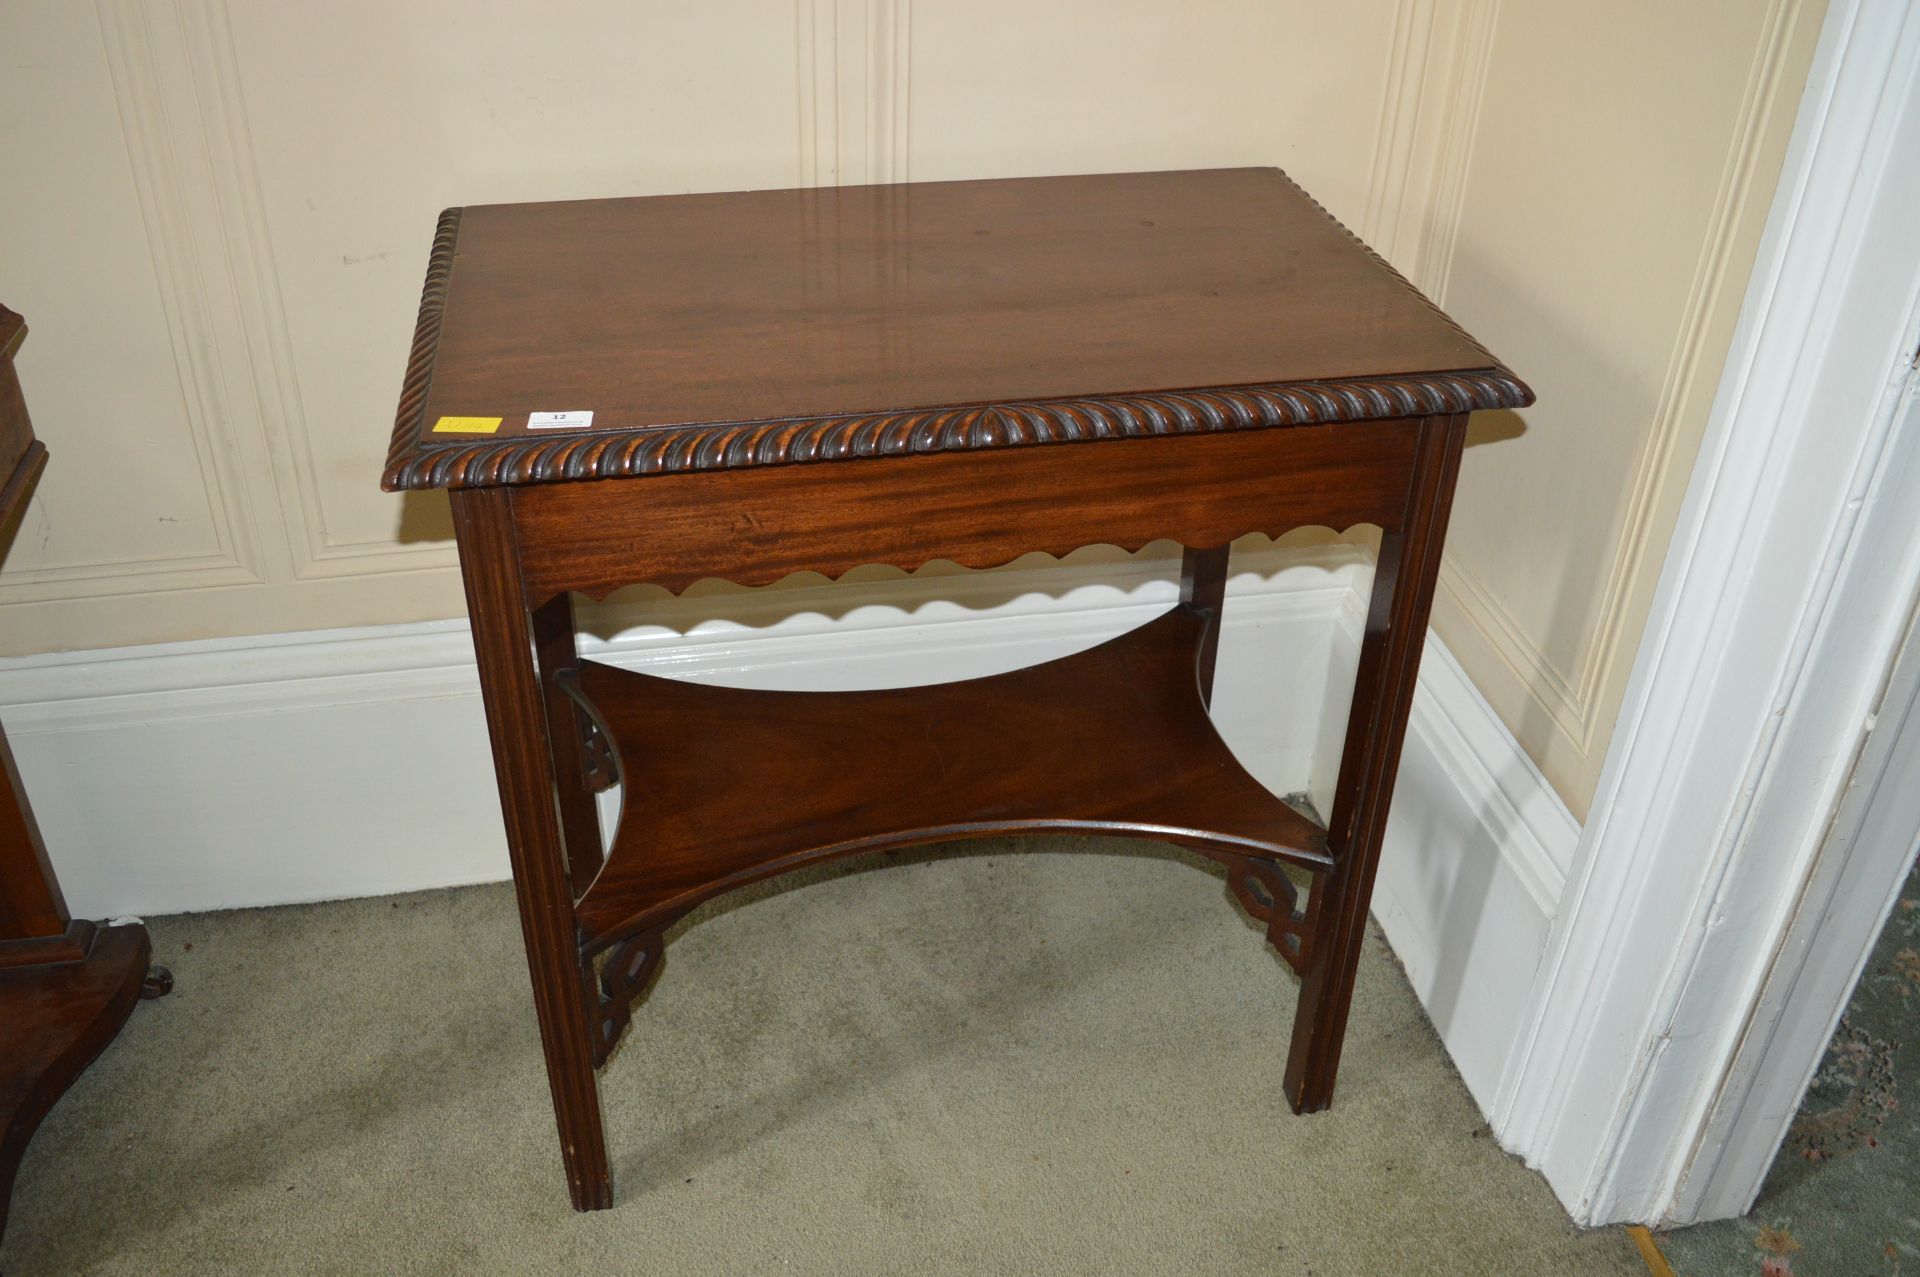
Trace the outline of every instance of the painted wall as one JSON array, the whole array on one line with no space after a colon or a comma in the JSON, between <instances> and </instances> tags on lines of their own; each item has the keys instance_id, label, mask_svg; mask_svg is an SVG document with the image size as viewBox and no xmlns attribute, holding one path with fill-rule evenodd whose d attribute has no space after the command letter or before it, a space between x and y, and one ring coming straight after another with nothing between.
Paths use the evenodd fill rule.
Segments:
<instances>
[{"instance_id":1,"label":"painted wall","mask_svg":"<svg viewBox=\"0 0 1920 1277\"><path fill-rule=\"evenodd\" d=\"M443 500L381 495L375 486L434 219L442 205L516 199L1242 163L1280 164L1454 311L1540 391L1539 409L1485 425L1465 469L1438 624L1465 669L1578 813L1588 799L1743 283L1818 16L1818 0L1744 0L1592 7L1478 0L1157 4L1142 0L829 0L543 4L537 23L501 0L287 5L261 0L17 0L1 9L0 296L29 320L20 370L53 461L0 580L0 654L437 619L462 611Z\"/></svg>"},{"instance_id":2,"label":"painted wall","mask_svg":"<svg viewBox=\"0 0 1920 1277\"><path fill-rule=\"evenodd\" d=\"M1465 461L1434 624L1464 667L1578 817L1586 816L1744 293L1823 13L1819 0L1709 0L1681 5L1627 0L1604 5L1504 3L1491 27L1468 157L1448 165L1452 205L1432 220L1448 229L1443 252L1412 263L1417 279L1534 385L1540 405L1524 413L1488 415Z\"/></svg>"}]
</instances>

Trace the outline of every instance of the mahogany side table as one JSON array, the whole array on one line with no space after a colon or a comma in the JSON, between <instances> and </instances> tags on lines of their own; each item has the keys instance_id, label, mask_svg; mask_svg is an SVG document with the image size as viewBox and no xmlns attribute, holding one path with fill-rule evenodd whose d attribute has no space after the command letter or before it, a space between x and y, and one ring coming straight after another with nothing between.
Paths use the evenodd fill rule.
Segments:
<instances>
[{"instance_id":1,"label":"mahogany side table","mask_svg":"<svg viewBox=\"0 0 1920 1277\"><path fill-rule=\"evenodd\" d=\"M572 1202L582 1211L612 1204L596 1077L657 968L666 927L710 896L802 865L873 849L1023 831L1138 835L1184 845L1225 864L1232 891L1303 980L1283 1086L1297 1112L1330 1103L1376 866L1469 412L1531 403L1525 386L1276 169L1250 169L962 182L468 207L441 216L383 483L388 490L449 487L532 981ZM693 686L580 659L570 598L647 580L677 591L707 576L760 585L806 569L837 577L861 563L990 565L1099 542L1134 549L1163 538L1185 546L1181 603L1144 627L1068 658L992 677L883 691L788 693ZM1241 767L1211 726L1208 704L1231 540L1245 533L1376 524L1383 533L1335 800L1325 828L1272 795ZM623 811L604 855L593 795L618 781ZM1312 875L1297 892L1282 865Z\"/></svg>"},{"instance_id":2,"label":"mahogany side table","mask_svg":"<svg viewBox=\"0 0 1920 1277\"><path fill-rule=\"evenodd\" d=\"M172 988L172 975L163 967L150 965L151 944L145 927L137 923L102 924L70 917L4 733L0 730L0 1235L4 1234L15 1173L35 1130L60 1097L119 1032L139 997L158 997ZM34 437L13 359L27 329L19 315L0 305L0 552L4 551L47 460L47 448Z\"/></svg>"}]
</instances>

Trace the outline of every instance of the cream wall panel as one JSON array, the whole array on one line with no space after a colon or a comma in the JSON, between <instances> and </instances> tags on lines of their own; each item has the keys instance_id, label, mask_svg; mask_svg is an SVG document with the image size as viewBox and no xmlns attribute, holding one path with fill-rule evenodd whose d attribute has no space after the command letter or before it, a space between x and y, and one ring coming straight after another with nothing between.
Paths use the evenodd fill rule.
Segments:
<instances>
[{"instance_id":1,"label":"cream wall panel","mask_svg":"<svg viewBox=\"0 0 1920 1277\"><path fill-rule=\"evenodd\" d=\"M1466 173L1488 71L1497 0L1405 0L1397 6L1366 211L1359 223L1369 244L1434 297L1443 292L1459 225Z\"/></svg>"},{"instance_id":2,"label":"cream wall panel","mask_svg":"<svg viewBox=\"0 0 1920 1277\"><path fill-rule=\"evenodd\" d=\"M1327 4L1304 0L1249 5L1242 0L1192 0L1180 5L1104 0L977 0L967 4L920 3L913 12L911 177L916 180L1072 172L1278 164L1353 226L1364 210L1395 13L1392 3Z\"/></svg>"},{"instance_id":3,"label":"cream wall panel","mask_svg":"<svg viewBox=\"0 0 1920 1277\"><path fill-rule=\"evenodd\" d=\"M38 432L57 458L22 526L0 582L0 602L115 594L159 584L248 582L254 579L234 481L223 464L230 427L205 353L197 282L179 244L179 210L150 149L152 135L123 128L123 118L153 96L143 68L111 57L96 11L81 5L43 3L0 7L0 44L10 65L0 79L0 237L4 301L28 316L31 334L18 363L29 385L61 387L58 397L32 396Z\"/></svg>"},{"instance_id":4,"label":"cream wall panel","mask_svg":"<svg viewBox=\"0 0 1920 1277\"><path fill-rule=\"evenodd\" d=\"M1373 187L1423 152L1398 140L1382 151L1381 112L1390 75L1420 75L1432 40L1392 42L1397 30L1427 30L1434 0L1256 6L1213 0L1175 12L1155 2L954 4L907 0L736 0L732 3L446 0L290 5L261 0L30 0L3 9L5 46L24 66L3 85L9 182L0 199L8 243L0 294L30 320L21 372L55 458L0 591L0 652L28 652L431 619L463 610L443 498L383 496L374 486L436 212L451 203L806 184L1241 163L1286 165L1349 222L1367 216Z\"/></svg>"},{"instance_id":5,"label":"cream wall panel","mask_svg":"<svg viewBox=\"0 0 1920 1277\"><path fill-rule=\"evenodd\" d=\"M1535 409L1482 422L1464 465L1436 622L1447 643L1578 815L1590 801L1651 595L1736 316L1819 23L1818 5L1789 0L1724 0L1676 7L1649 2L1598 8L1504 4L1498 10L1448 259L1419 272L1452 312L1529 379L1541 399Z\"/></svg>"},{"instance_id":6,"label":"cream wall panel","mask_svg":"<svg viewBox=\"0 0 1920 1277\"><path fill-rule=\"evenodd\" d=\"M799 185L894 183L908 181L911 105L912 0L794 0L796 29L795 55L799 113L797 145Z\"/></svg>"},{"instance_id":7,"label":"cream wall panel","mask_svg":"<svg viewBox=\"0 0 1920 1277\"><path fill-rule=\"evenodd\" d=\"M441 207L454 204L786 185L796 178L795 20L788 7L768 4L566 3L539 6L372 2L305 6L247 0L231 4L235 102L242 102L257 173L260 224L271 232L264 265L280 294L265 316L284 325L290 358L277 375L293 383L285 403L287 504L299 512L303 572L381 571L398 563L451 562L445 540L394 545L397 501L371 483L385 454L382 430L403 372L427 239Z\"/></svg>"}]
</instances>

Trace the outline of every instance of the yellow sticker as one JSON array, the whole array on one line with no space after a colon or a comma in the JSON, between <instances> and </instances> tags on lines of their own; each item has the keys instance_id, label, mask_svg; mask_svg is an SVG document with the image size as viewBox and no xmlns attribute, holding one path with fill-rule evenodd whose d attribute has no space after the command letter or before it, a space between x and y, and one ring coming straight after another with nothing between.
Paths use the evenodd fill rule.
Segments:
<instances>
[{"instance_id":1,"label":"yellow sticker","mask_svg":"<svg viewBox=\"0 0 1920 1277\"><path fill-rule=\"evenodd\" d=\"M491 417L467 416L440 416L432 428L432 433L492 434L497 430L503 419L497 416Z\"/></svg>"}]
</instances>

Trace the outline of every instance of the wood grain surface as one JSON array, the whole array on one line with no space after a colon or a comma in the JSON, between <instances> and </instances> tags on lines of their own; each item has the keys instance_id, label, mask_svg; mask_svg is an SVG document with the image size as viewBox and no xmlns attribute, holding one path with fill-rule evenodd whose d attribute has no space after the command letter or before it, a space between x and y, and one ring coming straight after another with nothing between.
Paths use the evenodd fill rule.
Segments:
<instances>
[{"instance_id":1,"label":"wood grain surface","mask_svg":"<svg viewBox=\"0 0 1920 1277\"><path fill-rule=\"evenodd\" d=\"M1530 403L1528 388L1277 169L1232 169L871 186L466 207L442 216L383 483L390 488L518 484L1457 412ZM587 430L534 430L531 413L591 411ZM486 435L436 433L443 416L499 421Z\"/></svg>"},{"instance_id":2,"label":"wood grain surface","mask_svg":"<svg viewBox=\"0 0 1920 1277\"><path fill-rule=\"evenodd\" d=\"M1211 726L1201 683L1209 614L1182 604L1150 624L1075 655L996 676L898 689L826 693L744 690L659 678L591 662L582 664L578 688L609 727L620 754L624 805L636 814L623 822L606 864L576 909L587 948L634 930L655 929L712 895L814 861L862 851L1017 832L1139 835L1218 853L1283 860L1321 870L1331 863L1323 829L1278 799L1246 772Z\"/></svg>"}]
</instances>

